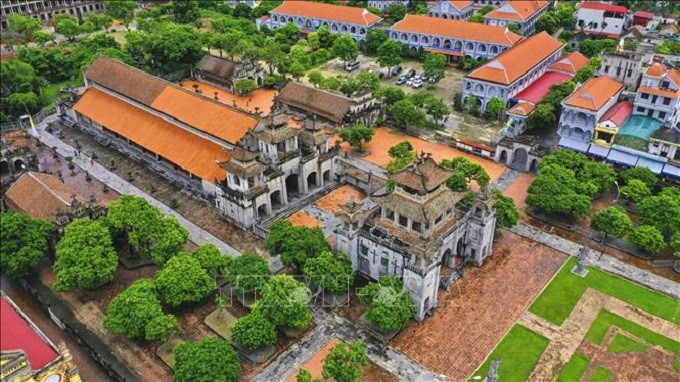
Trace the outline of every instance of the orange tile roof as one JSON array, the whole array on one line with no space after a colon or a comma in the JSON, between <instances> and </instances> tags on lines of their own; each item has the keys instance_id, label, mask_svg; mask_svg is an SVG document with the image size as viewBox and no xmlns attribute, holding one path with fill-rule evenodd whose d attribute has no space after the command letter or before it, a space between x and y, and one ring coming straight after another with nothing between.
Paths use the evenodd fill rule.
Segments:
<instances>
[{"instance_id":1,"label":"orange tile roof","mask_svg":"<svg viewBox=\"0 0 680 382\"><path fill-rule=\"evenodd\" d=\"M573 74L576 74L577 71L588 63L589 59L579 52L576 51L564 56L550 66L549 69Z\"/></svg>"},{"instance_id":2,"label":"orange tile roof","mask_svg":"<svg viewBox=\"0 0 680 382\"><path fill-rule=\"evenodd\" d=\"M600 110L611 98L616 97L619 92L625 88L623 84L605 76L590 79L577 89L568 97L563 101L565 105L596 111Z\"/></svg>"},{"instance_id":3,"label":"orange tile roof","mask_svg":"<svg viewBox=\"0 0 680 382\"><path fill-rule=\"evenodd\" d=\"M657 77L661 77L665 74L668 69L666 65L662 63L658 62L655 62L646 70L645 75Z\"/></svg>"},{"instance_id":4,"label":"orange tile roof","mask_svg":"<svg viewBox=\"0 0 680 382\"><path fill-rule=\"evenodd\" d=\"M485 15L485 18L499 19L513 21L523 21L527 20L542 9L548 5L548 1L542 0L523 1L519 0L513 0L492 11Z\"/></svg>"},{"instance_id":5,"label":"orange tile roof","mask_svg":"<svg viewBox=\"0 0 680 382\"><path fill-rule=\"evenodd\" d=\"M337 5L314 2L306 1L284 1L281 5L269 12L272 14L282 14L287 15L321 19L367 26L377 23L381 18L371 13L367 10L361 8Z\"/></svg>"},{"instance_id":6,"label":"orange tile roof","mask_svg":"<svg viewBox=\"0 0 680 382\"><path fill-rule=\"evenodd\" d=\"M563 44L545 32L541 32L524 40L501 54L492 60L468 74L466 77L506 85L510 85L528 72L558 50L562 49Z\"/></svg>"},{"instance_id":7,"label":"orange tile roof","mask_svg":"<svg viewBox=\"0 0 680 382\"><path fill-rule=\"evenodd\" d=\"M472 5L474 3L470 0L449 0L448 3L455 8L459 10L463 9Z\"/></svg>"},{"instance_id":8,"label":"orange tile roof","mask_svg":"<svg viewBox=\"0 0 680 382\"><path fill-rule=\"evenodd\" d=\"M229 157L225 150L219 145L165 121L165 120L95 88L89 88L74 106L75 110L110 130L126 138L140 146L164 158L200 178L210 182L220 181L226 178L226 173L219 167L217 162L227 161Z\"/></svg>"},{"instance_id":9,"label":"orange tile roof","mask_svg":"<svg viewBox=\"0 0 680 382\"><path fill-rule=\"evenodd\" d=\"M71 202L74 196L82 203L86 203L87 199L77 193L74 188L62 182L58 177L53 175L35 172L28 172L23 174L15 183L10 186L6 193L6 198L8 203L12 209L25 213L31 217L36 218L46 219L54 223L56 222L56 216L58 212L68 212L71 208Z\"/></svg>"},{"instance_id":10,"label":"orange tile roof","mask_svg":"<svg viewBox=\"0 0 680 382\"><path fill-rule=\"evenodd\" d=\"M535 107L536 106L532 103L526 102L520 102L506 112L509 114L513 114L523 116L527 116L532 112L534 111Z\"/></svg>"},{"instance_id":11,"label":"orange tile roof","mask_svg":"<svg viewBox=\"0 0 680 382\"><path fill-rule=\"evenodd\" d=\"M638 92L644 93L661 96L672 98L680 95L680 90L673 91L671 90L665 90L661 89L642 86L638 87Z\"/></svg>"},{"instance_id":12,"label":"orange tile roof","mask_svg":"<svg viewBox=\"0 0 680 382\"><path fill-rule=\"evenodd\" d=\"M518 42L522 37L510 31L504 26L494 26L461 20L455 20L429 17L422 15L415 15L407 14L403 19L392 26L390 30L402 32L407 32L439 36L447 38L455 38L463 40L484 42L511 46Z\"/></svg>"}]
</instances>

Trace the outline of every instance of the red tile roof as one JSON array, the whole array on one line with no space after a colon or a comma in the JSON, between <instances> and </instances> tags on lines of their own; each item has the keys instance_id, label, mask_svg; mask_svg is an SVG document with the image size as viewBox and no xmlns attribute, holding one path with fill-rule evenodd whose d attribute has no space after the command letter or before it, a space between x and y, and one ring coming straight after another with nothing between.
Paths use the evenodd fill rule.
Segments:
<instances>
[{"instance_id":1,"label":"red tile roof","mask_svg":"<svg viewBox=\"0 0 680 382\"><path fill-rule=\"evenodd\" d=\"M535 80L532 84L513 97L515 99L526 101L534 103L538 103L548 92L551 86L560 84L572 78L572 76L568 74L557 72L547 72Z\"/></svg>"},{"instance_id":2,"label":"red tile roof","mask_svg":"<svg viewBox=\"0 0 680 382\"><path fill-rule=\"evenodd\" d=\"M468 74L466 77L505 85L510 85L524 75L551 55L562 48L563 44L545 32L541 32L522 41L504 52L492 60Z\"/></svg>"},{"instance_id":3,"label":"red tile roof","mask_svg":"<svg viewBox=\"0 0 680 382\"><path fill-rule=\"evenodd\" d=\"M668 68L665 64L659 62L655 62L646 70L645 75L649 76L660 77L661 77L667 72Z\"/></svg>"},{"instance_id":4,"label":"red tile roof","mask_svg":"<svg viewBox=\"0 0 680 382\"><path fill-rule=\"evenodd\" d=\"M624 13L628 13L628 8L623 6L608 4L606 3L584 2L579 5L579 9L586 9L599 10L611 12Z\"/></svg>"},{"instance_id":5,"label":"red tile roof","mask_svg":"<svg viewBox=\"0 0 680 382\"><path fill-rule=\"evenodd\" d=\"M68 212L71 208L71 202L74 196L82 203L87 202L87 199L77 194L76 190L72 187L62 182L57 176L53 175L35 172L26 172L6 191L6 198L9 206L14 210L19 212L23 212L34 218L46 219L55 223L58 212Z\"/></svg>"},{"instance_id":6,"label":"red tile roof","mask_svg":"<svg viewBox=\"0 0 680 382\"><path fill-rule=\"evenodd\" d=\"M367 26L377 23L381 18L369 12L368 10L360 8L307 1L291 1L289 0L284 2L279 6L270 11L271 14L282 14L287 15L321 19Z\"/></svg>"},{"instance_id":7,"label":"red tile roof","mask_svg":"<svg viewBox=\"0 0 680 382\"><path fill-rule=\"evenodd\" d=\"M535 0L529 1L519 0L515 1L513 0L499 7L485 15L485 18L506 20L513 21L523 21L527 20L542 9L548 6L548 1L542 0Z\"/></svg>"},{"instance_id":8,"label":"red tile roof","mask_svg":"<svg viewBox=\"0 0 680 382\"><path fill-rule=\"evenodd\" d=\"M562 102L567 105L594 111L599 111L611 98L616 96L624 88L623 84L605 76L602 77L592 78L587 81Z\"/></svg>"},{"instance_id":9,"label":"red tile roof","mask_svg":"<svg viewBox=\"0 0 680 382\"><path fill-rule=\"evenodd\" d=\"M209 182L221 181L226 178L226 173L219 166L217 162L227 161L229 157L225 150L219 145L168 122L165 120L95 88L89 88L74 106L75 110L101 125L175 164L183 169Z\"/></svg>"},{"instance_id":10,"label":"red tile roof","mask_svg":"<svg viewBox=\"0 0 680 382\"><path fill-rule=\"evenodd\" d=\"M476 41L511 46L518 42L522 37L510 31L504 26L493 26L461 20L455 20L429 17L422 15L415 15L407 14L404 19L394 24L390 29L394 31L415 33L431 35L443 37L460 39L466 41Z\"/></svg>"},{"instance_id":11,"label":"red tile roof","mask_svg":"<svg viewBox=\"0 0 680 382\"><path fill-rule=\"evenodd\" d=\"M535 105L533 103L527 102L519 102L509 110L508 110L507 114L511 114L523 116L528 116L535 109Z\"/></svg>"},{"instance_id":12,"label":"red tile roof","mask_svg":"<svg viewBox=\"0 0 680 382\"><path fill-rule=\"evenodd\" d=\"M549 69L562 72L570 73L575 75L577 71L588 63L589 59L579 52L577 51L564 56L550 66Z\"/></svg>"},{"instance_id":13,"label":"red tile roof","mask_svg":"<svg viewBox=\"0 0 680 382\"><path fill-rule=\"evenodd\" d=\"M625 101L621 101L613 106L600 118L599 122L610 121L620 128L632 113L633 109L633 104L629 102Z\"/></svg>"},{"instance_id":14,"label":"red tile roof","mask_svg":"<svg viewBox=\"0 0 680 382\"><path fill-rule=\"evenodd\" d=\"M634 13L634 17L638 17L646 19L653 19L655 16L655 14L651 12L643 11L638 11Z\"/></svg>"},{"instance_id":15,"label":"red tile roof","mask_svg":"<svg viewBox=\"0 0 680 382\"><path fill-rule=\"evenodd\" d=\"M448 3L455 8L459 10L461 10L465 8L473 5L473 2L470 0L449 0Z\"/></svg>"},{"instance_id":16,"label":"red tile roof","mask_svg":"<svg viewBox=\"0 0 680 382\"><path fill-rule=\"evenodd\" d=\"M39 370L58 358L58 354L45 337L37 331L33 323L23 316L16 310L14 305L10 304L3 293L2 298L0 298L0 325L2 329L0 332L0 350L6 352L20 350L24 352L33 370Z\"/></svg>"}]
</instances>

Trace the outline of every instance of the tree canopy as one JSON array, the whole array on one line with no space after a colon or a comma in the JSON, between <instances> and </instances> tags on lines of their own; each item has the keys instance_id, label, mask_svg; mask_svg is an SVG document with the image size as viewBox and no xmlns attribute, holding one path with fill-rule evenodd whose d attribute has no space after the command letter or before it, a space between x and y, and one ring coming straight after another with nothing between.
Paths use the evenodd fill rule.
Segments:
<instances>
[{"instance_id":1,"label":"tree canopy","mask_svg":"<svg viewBox=\"0 0 680 382\"><path fill-rule=\"evenodd\" d=\"M231 257L224 254L220 251L218 247L211 243L204 244L196 248L191 254L193 257L197 259L202 268L212 275L223 275L227 274L227 270L232 263L233 259Z\"/></svg>"},{"instance_id":2,"label":"tree canopy","mask_svg":"<svg viewBox=\"0 0 680 382\"><path fill-rule=\"evenodd\" d=\"M252 311L260 313L270 321L274 326L284 326L298 328L303 328L308 325L312 317L312 313L308 304L309 300L309 291L306 285L296 280L291 275L278 275L269 279L262 288L261 297L254 305Z\"/></svg>"},{"instance_id":3,"label":"tree canopy","mask_svg":"<svg viewBox=\"0 0 680 382\"><path fill-rule=\"evenodd\" d=\"M349 344L341 342L333 346L323 362L323 367L322 376L326 379L338 382L357 382L362 380L362 367L368 365L369 360L366 355L365 348L362 342L355 341Z\"/></svg>"},{"instance_id":4,"label":"tree canopy","mask_svg":"<svg viewBox=\"0 0 680 382\"><path fill-rule=\"evenodd\" d=\"M445 55L439 54L428 54L425 56L425 60L423 64L423 70L426 77L430 78L443 79L445 76L445 71L447 63L447 59Z\"/></svg>"},{"instance_id":5,"label":"tree canopy","mask_svg":"<svg viewBox=\"0 0 680 382\"><path fill-rule=\"evenodd\" d=\"M158 272L155 281L157 292L159 296L164 302L173 307L176 307L188 302L198 302L212 292L215 288L215 282L201 266L198 260L188 253L181 253L167 261L163 269Z\"/></svg>"},{"instance_id":6,"label":"tree canopy","mask_svg":"<svg viewBox=\"0 0 680 382\"><path fill-rule=\"evenodd\" d=\"M121 21L127 26L134 16L134 11L137 7L137 1L133 0L105 0L104 3L107 14L113 18Z\"/></svg>"},{"instance_id":7,"label":"tree canopy","mask_svg":"<svg viewBox=\"0 0 680 382\"><path fill-rule=\"evenodd\" d=\"M650 253L654 254L663 251L667 246L662 233L658 228L648 225L642 225L635 228L631 233L629 239L630 243Z\"/></svg>"},{"instance_id":8,"label":"tree canopy","mask_svg":"<svg viewBox=\"0 0 680 382\"><path fill-rule=\"evenodd\" d=\"M440 165L445 168L453 170L454 173L447 183L448 187L455 191L464 191L469 189L469 182L474 180L478 185L481 188L488 186L490 178L484 168L479 164L475 163L464 157L457 157L451 160L447 159L442 160Z\"/></svg>"},{"instance_id":9,"label":"tree canopy","mask_svg":"<svg viewBox=\"0 0 680 382\"><path fill-rule=\"evenodd\" d=\"M573 170L555 163L547 163L542 162L539 166L539 173L530 186L526 200L528 204L549 213L557 213L582 218L586 216L590 210L592 197L596 191L597 187L591 183L579 183ZM585 185L593 185L589 191ZM550 156L544 157L543 161Z\"/></svg>"},{"instance_id":10,"label":"tree canopy","mask_svg":"<svg viewBox=\"0 0 680 382\"><path fill-rule=\"evenodd\" d=\"M396 41L392 40L387 40L378 47L377 52L377 61L380 66L389 68L398 65L402 61L401 54L401 44Z\"/></svg>"},{"instance_id":11,"label":"tree canopy","mask_svg":"<svg viewBox=\"0 0 680 382\"><path fill-rule=\"evenodd\" d=\"M286 219L280 219L273 223L266 241L267 247L272 254L281 255L282 261L286 266L293 264L301 268L309 258L313 258L323 252L330 251L330 246L326 240L320 228L313 228L302 226L296 226Z\"/></svg>"},{"instance_id":12,"label":"tree canopy","mask_svg":"<svg viewBox=\"0 0 680 382\"><path fill-rule=\"evenodd\" d=\"M520 216L519 212L513 199L505 195L499 190L494 190L493 193L496 200L495 206L496 214L496 226L503 228L510 228L516 225L519 220Z\"/></svg>"},{"instance_id":13,"label":"tree canopy","mask_svg":"<svg viewBox=\"0 0 680 382\"><path fill-rule=\"evenodd\" d=\"M277 339L277 334L275 326L270 322L260 313L253 312L237 320L231 330L232 340L242 346L249 350L256 350L264 347L273 345Z\"/></svg>"},{"instance_id":14,"label":"tree canopy","mask_svg":"<svg viewBox=\"0 0 680 382\"><path fill-rule=\"evenodd\" d=\"M361 302L369 307L366 313L366 318L371 322L383 330L390 331L401 330L416 312L415 302L408 291L403 288L401 279L395 276L388 276L382 278L377 282L370 283L365 287L359 290L358 295Z\"/></svg>"},{"instance_id":15,"label":"tree canopy","mask_svg":"<svg viewBox=\"0 0 680 382\"><path fill-rule=\"evenodd\" d=\"M221 382L237 382L241 369L240 361L236 352L232 346L227 342L221 339L214 337L208 337L197 341L181 343L175 350L175 356L176 362L174 370L173 381L178 382L210 381Z\"/></svg>"},{"instance_id":16,"label":"tree canopy","mask_svg":"<svg viewBox=\"0 0 680 382\"><path fill-rule=\"evenodd\" d=\"M50 242L54 229L49 221L42 219L34 219L23 213L12 213L2 212L0 216L0 220L2 227L0 231L0 266L3 275L14 279L26 276L30 270L39 266L48 250Z\"/></svg>"},{"instance_id":17,"label":"tree canopy","mask_svg":"<svg viewBox=\"0 0 680 382\"><path fill-rule=\"evenodd\" d=\"M361 124L357 124L349 128L341 128L339 131L339 135L342 140L346 142L352 147L354 147L357 151L362 152L363 142L370 142L375 133L375 130L365 125Z\"/></svg>"},{"instance_id":18,"label":"tree canopy","mask_svg":"<svg viewBox=\"0 0 680 382\"><path fill-rule=\"evenodd\" d=\"M344 34L337 38L336 38L332 45L332 49L334 54L340 58L346 64L347 62L354 61L358 56L359 52L355 40L348 34Z\"/></svg>"},{"instance_id":19,"label":"tree canopy","mask_svg":"<svg viewBox=\"0 0 680 382\"><path fill-rule=\"evenodd\" d=\"M425 125L425 113L414 105L410 99L405 99L398 101L387 108L387 115L393 120L396 127L402 129L409 127L421 127Z\"/></svg>"},{"instance_id":20,"label":"tree canopy","mask_svg":"<svg viewBox=\"0 0 680 382\"><path fill-rule=\"evenodd\" d=\"M671 187L667 187L659 194L648 198L640 202L636 207L636 211L642 224L657 227L665 236L670 237L680 230L680 191Z\"/></svg>"},{"instance_id":21,"label":"tree canopy","mask_svg":"<svg viewBox=\"0 0 680 382\"><path fill-rule=\"evenodd\" d=\"M627 184L619 188L622 196L623 196L631 202L635 204L639 203L643 200L651 196L651 191L647 185L643 181L636 179L631 179Z\"/></svg>"},{"instance_id":22,"label":"tree canopy","mask_svg":"<svg viewBox=\"0 0 680 382\"><path fill-rule=\"evenodd\" d=\"M110 234L107 228L100 220L76 219L66 227L64 235L56 247L56 260L53 267L56 277L56 281L52 288L57 291L66 291L76 287L87 289L92 289L104 283L112 281L118 265L118 257L112 242Z\"/></svg>"},{"instance_id":23,"label":"tree canopy","mask_svg":"<svg viewBox=\"0 0 680 382\"><path fill-rule=\"evenodd\" d=\"M595 213L592 218L590 225L591 228L604 234L620 238L624 237L628 233L629 233L633 226L630 218L625 210L619 206L611 206Z\"/></svg>"},{"instance_id":24,"label":"tree canopy","mask_svg":"<svg viewBox=\"0 0 680 382\"><path fill-rule=\"evenodd\" d=\"M388 155L392 158L387 165L387 169L388 173L393 174L399 171L407 166L412 163L415 158L416 154L410 142L408 141L403 141L389 148Z\"/></svg>"},{"instance_id":25,"label":"tree canopy","mask_svg":"<svg viewBox=\"0 0 680 382\"><path fill-rule=\"evenodd\" d=\"M305 264L303 268L303 274L308 278L311 283L327 292L335 293L338 292L348 292L350 287L353 283L354 278L352 274L353 272L351 262L346 254L334 254L327 251L314 258L309 259Z\"/></svg>"},{"instance_id":26,"label":"tree canopy","mask_svg":"<svg viewBox=\"0 0 680 382\"><path fill-rule=\"evenodd\" d=\"M262 257L255 254L245 253L233 260L229 273L229 282L233 290L239 293L249 294L260 290L262 287L271 276L271 271L266 261Z\"/></svg>"},{"instance_id":27,"label":"tree canopy","mask_svg":"<svg viewBox=\"0 0 680 382\"><path fill-rule=\"evenodd\" d=\"M658 182L658 177L649 169L645 167L632 167L620 173L620 177L624 182L628 183L633 180L637 180L641 181L646 184L647 187L651 188L655 186Z\"/></svg>"}]
</instances>

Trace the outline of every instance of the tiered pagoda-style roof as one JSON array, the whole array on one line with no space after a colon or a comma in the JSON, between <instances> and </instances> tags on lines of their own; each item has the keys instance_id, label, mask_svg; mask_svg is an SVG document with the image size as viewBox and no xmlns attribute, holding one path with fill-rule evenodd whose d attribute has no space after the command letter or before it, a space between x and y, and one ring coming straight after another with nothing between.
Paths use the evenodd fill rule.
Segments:
<instances>
[{"instance_id":1,"label":"tiered pagoda-style roof","mask_svg":"<svg viewBox=\"0 0 680 382\"><path fill-rule=\"evenodd\" d=\"M300 129L291 127L289 123L290 116L280 111L278 112L274 112L269 116L265 125L256 127L253 131L254 136L258 139L267 143L276 144L283 142L288 139L296 136L300 133Z\"/></svg>"}]
</instances>

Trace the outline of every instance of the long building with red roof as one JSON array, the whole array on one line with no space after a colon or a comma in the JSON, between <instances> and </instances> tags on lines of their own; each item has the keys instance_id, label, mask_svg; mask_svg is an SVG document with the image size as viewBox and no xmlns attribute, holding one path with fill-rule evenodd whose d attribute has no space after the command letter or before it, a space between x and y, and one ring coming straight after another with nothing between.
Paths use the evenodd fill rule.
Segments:
<instances>
[{"instance_id":1,"label":"long building with red roof","mask_svg":"<svg viewBox=\"0 0 680 382\"><path fill-rule=\"evenodd\" d=\"M271 30L285 26L289 22L297 26L304 32L312 32L317 30L325 24L331 32L351 35L357 41L365 40L368 31L380 22L382 18L362 8L307 1L296 1L286 0L279 6L271 10L267 21Z\"/></svg>"},{"instance_id":2,"label":"long building with red roof","mask_svg":"<svg viewBox=\"0 0 680 382\"><path fill-rule=\"evenodd\" d=\"M394 24L388 31L389 38L414 48L422 48L427 51L444 54L450 57L468 57L488 59L492 58L507 50L520 41L522 37L510 31L506 27L485 25L461 20L455 20L407 14L404 19Z\"/></svg>"},{"instance_id":3,"label":"long building with red roof","mask_svg":"<svg viewBox=\"0 0 680 382\"><path fill-rule=\"evenodd\" d=\"M446 19L463 20L469 19L474 12L474 4L472 0L441 0L432 2L428 7L428 16L433 17Z\"/></svg>"},{"instance_id":4,"label":"long building with red roof","mask_svg":"<svg viewBox=\"0 0 680 382\"><path fill-rule=\"evenodd\" d=\"M527 36L531 34L535 31L535 24L539 17L548 10L548 1L544 0L513 0L495 9L484 16L485 23L490 25L507 26L511 24L517 24L522 34Z\"/></svg>"}]
</instances>

